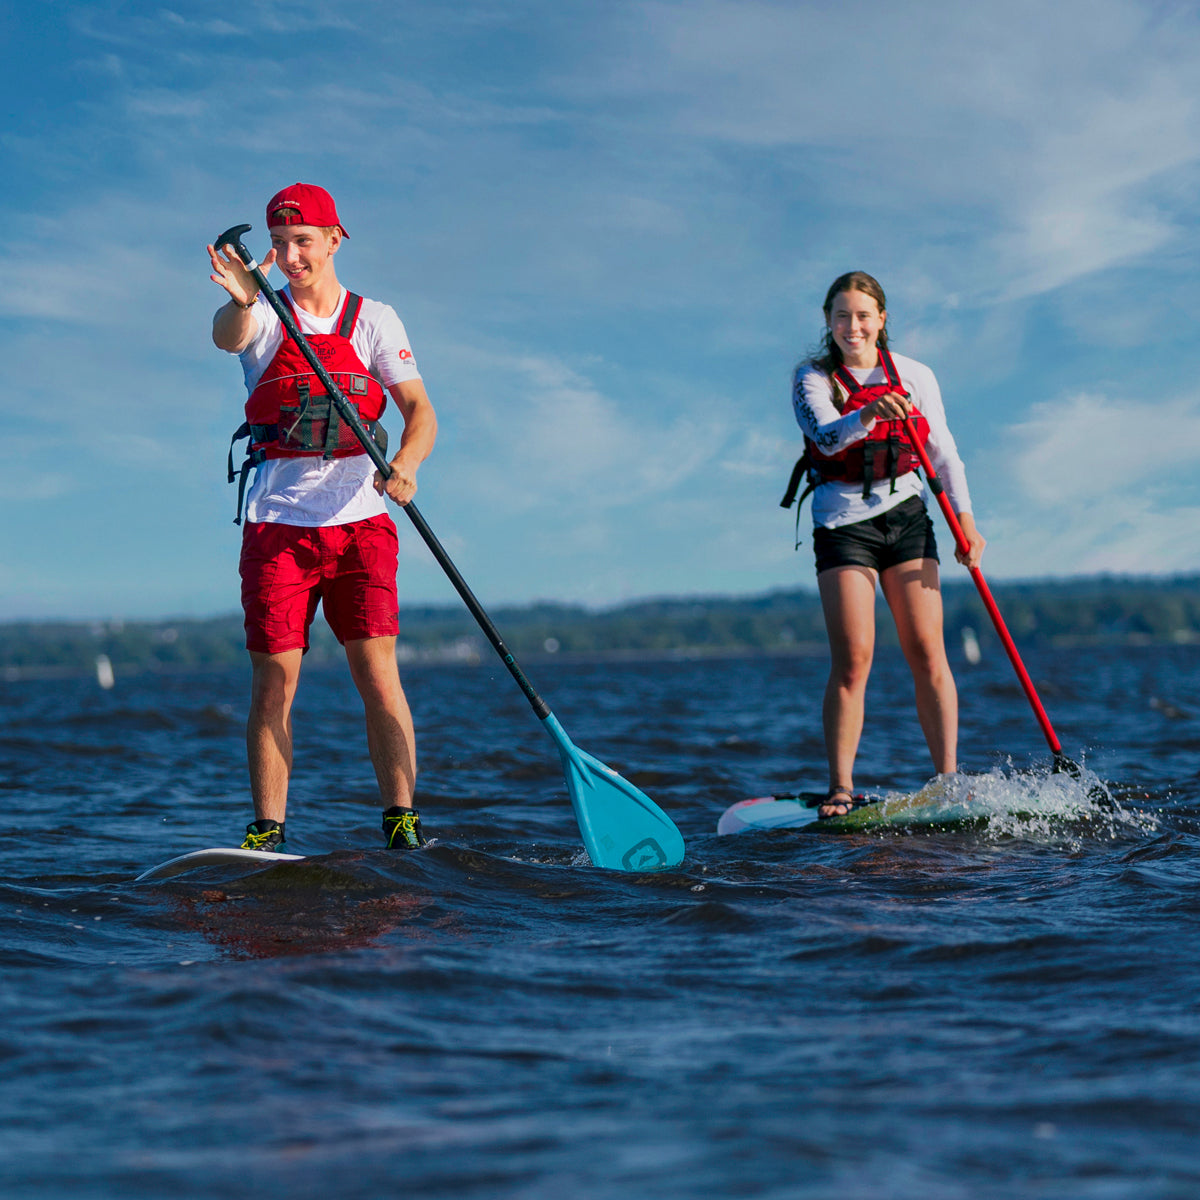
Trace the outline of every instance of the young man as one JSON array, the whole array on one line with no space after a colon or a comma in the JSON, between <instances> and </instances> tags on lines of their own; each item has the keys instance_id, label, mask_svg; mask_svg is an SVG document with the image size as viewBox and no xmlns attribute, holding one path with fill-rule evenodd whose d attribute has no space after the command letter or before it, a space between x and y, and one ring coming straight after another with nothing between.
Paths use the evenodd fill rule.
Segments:
<instances>
[{"instance_id":1,"label":"young man","mask_svg":"<svg viewBox=\"0 0 1200 1200\"><path fill-rule=\"evenodd\" d=\"M330 413L323 387L232 248L208 245L214 280L230 297L214 316L212 337L217 347L240 357L249 396L246 413L254 480L247 497L240 572L253 684L246 742L255 815L242 848L277 851L284 843L287 791L292 762L291 711L317 600L347 656L352 676L364 703L368 747L383 801L383 830L391 848L416 848L425 841L413 802L416 762L413 722L398 674L395 651L398 622L396 529L385 509L385 495L403 506L415 495L417 469L434 446L437 419L413 359L404 326L390 306L349 295L335 276L335 256L346 234L328 191L298 182L273 196L265 213L273 247L261 263L264 273L276 264L289 281L280 292L310 344L371 431L389 396L403 418L403 430L386 483L350 431Z\"/></svg>"}]
</instances>

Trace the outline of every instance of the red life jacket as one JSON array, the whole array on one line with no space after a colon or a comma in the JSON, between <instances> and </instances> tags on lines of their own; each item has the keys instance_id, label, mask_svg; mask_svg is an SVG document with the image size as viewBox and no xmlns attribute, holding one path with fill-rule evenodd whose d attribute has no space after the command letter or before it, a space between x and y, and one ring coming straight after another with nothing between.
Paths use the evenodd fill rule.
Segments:
<instances>
[{"instance_id":1,"label":"red life jacket","mask_svg":"<svg viewBox=\"0 0 1200 1200\"><path fill-rule=\"evenodd\" d=\"M920 462L910 439L910 427L923 448L928 440L930 429L926 418L914 407L909 420L878 420L864 438L833 454L825 454L806 436L804 454L796 464L781 506L788 508L795 499L801 477L808 472L809 484L800 502L823 481L863 482L863 499L869 498L874 480L889 478L894 492L897 477L916 469ZM877 357L887 380L881 384L862 386L844 365L837 368L833 377L847 393L843 414L859 410L886 394L896 392L908 397L889 351L881 346Z\"/></svg>"},{"instance_id":2,"label":"red life jacket","mask_svg":"<svg viewBox=\"0 0 1200 1200\"><path fill-rule=\"evenodd\" d=\"M343 420L293 337L283 325L283 341L244 405L246 420L232 437L228 461L228 482L240 477L236 523L240 523L246 481L249 470L267 459L301 457L343 458L367 453L352 430ZM377 421L387 403L387 393L354 351L351 339L362 303L361 297L348 292L335 333L307 335L306 339L343 395L354 405L363 424L382 450L386 451L387 433ZM244 437L249 439L247 457L238 474L233 468L233 445ZM289 296L280 296L296 313Z\"/></svg>"}]
</instances>

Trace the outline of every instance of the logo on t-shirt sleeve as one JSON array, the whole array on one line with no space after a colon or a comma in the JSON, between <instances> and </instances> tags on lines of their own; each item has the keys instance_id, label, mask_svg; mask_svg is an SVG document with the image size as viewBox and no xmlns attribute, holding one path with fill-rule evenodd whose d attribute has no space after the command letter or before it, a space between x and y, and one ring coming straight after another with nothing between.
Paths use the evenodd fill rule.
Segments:
<instances>
[{"instance_id":1,"label":"logo on t-shirt sleeve","mask_svg":"<svg viewBox=\"0 0 1200 1200\"><path fill-rule=\"evenodd\" d=\"M413 357L411 351L406 348L398 350L398 355L401 361L406 363L411 361Z\"/></svg>"}]
</instances>

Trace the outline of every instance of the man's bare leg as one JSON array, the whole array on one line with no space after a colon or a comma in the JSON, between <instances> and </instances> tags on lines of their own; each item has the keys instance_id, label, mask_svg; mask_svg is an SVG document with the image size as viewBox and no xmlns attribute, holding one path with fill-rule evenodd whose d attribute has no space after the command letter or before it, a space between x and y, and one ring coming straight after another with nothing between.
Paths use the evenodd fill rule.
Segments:
<instances>
[{"instance_id":1,"label":"man's bare leg","mask_svg":"<svg viewBox=\"0 0 1200 1200\"><path fill-rule=\"evenodd\" d=\"M250 652L252 667L252 694L246 734L250 781L256 819L268 819L281 823L285 820L288 786L292 762L292 731L291 712L300 674L302 651L298 649L277 654Z\"/></svg>"},{"instance_id":2,"label":"man's bare leg","mask_svg":"<svg viewBox=\"0 0 1200 1200\"><path fill-rule=\"evenodd\" d=\"M416 774L415 734L411 714L400 680L395 655L395 637L379 637L346 642L345 649L352 676L364 704L368 749L375 771L384 808L412 808Z\"/></svg>"}]
</instances>

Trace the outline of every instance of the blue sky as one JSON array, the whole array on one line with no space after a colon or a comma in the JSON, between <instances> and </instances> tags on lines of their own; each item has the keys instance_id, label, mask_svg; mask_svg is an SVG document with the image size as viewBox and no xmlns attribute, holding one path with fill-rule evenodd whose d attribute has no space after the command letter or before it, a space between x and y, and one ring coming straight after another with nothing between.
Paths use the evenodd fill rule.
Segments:
<instances>
[{"instance_id":1,"label":"blue sky","mask_svg":"<svg viewBox=\"0 0 1200 1200\"><path fill-rule=\"evenodd\" d=\"M247 0L217 18L215 5L48 1L3 10L5 128L0 356L8 467L0 481L7 518L0 536L0 617L163 617L235 610L238 538L224 456L244 398L236 362L212 348L208 325L223 295L209 280L204 244L229 225L251 222L250 249L265 253L264 200L296 179L329 187L351 236L338 255L342 282L393 305L404 320L441 423L440 443L422 472L418 504L485 605L555 598L601 606L648 595L752 592L813 582L809 542L793 553L791 516L776 506L799 442L789 405L790 368L820 336L820 304L829 281L847 268L869 269L888 289L893 345L934 367L968 469L989 579L1200 570L1200 366L1197 210L1200 206L1200 22L1194 5L1117 0L981 3L504 2L328 4ZM453 603L453 592L402 516L401 601Z\"/></svg>"}]
</instances>

